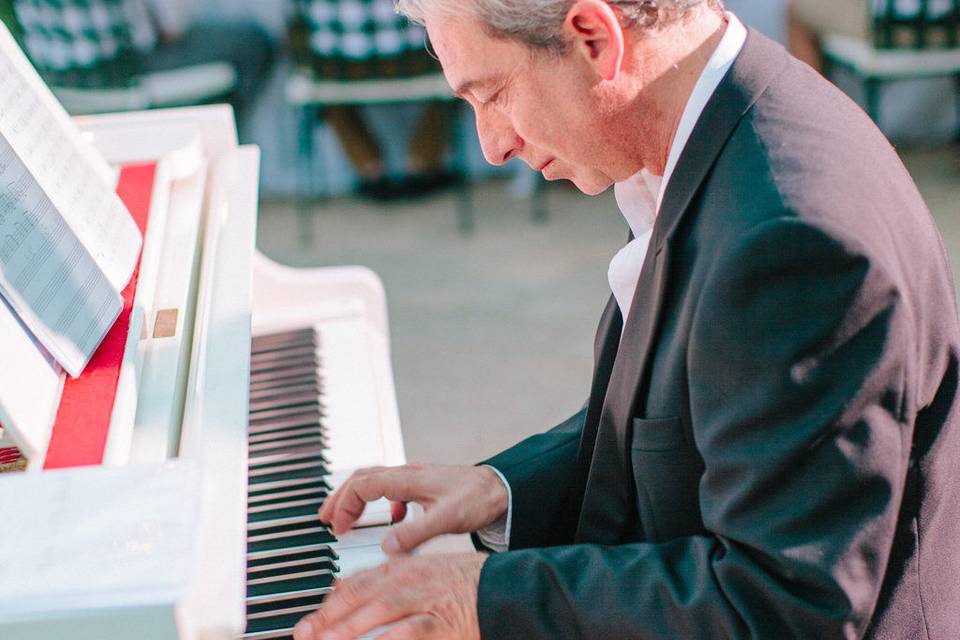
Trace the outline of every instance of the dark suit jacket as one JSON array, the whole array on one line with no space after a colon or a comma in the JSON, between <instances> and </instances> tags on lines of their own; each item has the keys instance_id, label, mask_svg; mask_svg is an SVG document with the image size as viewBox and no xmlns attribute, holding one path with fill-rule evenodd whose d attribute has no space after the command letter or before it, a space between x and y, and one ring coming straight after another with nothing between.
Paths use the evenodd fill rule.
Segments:
<instances>
[{"instance_id":1,"label":"dark suit jacket","mask_svg":"<svg viewBox=\"0 0 960 640\"><path fill-rule=\"evenodd\" d=\"M621 316L612 298L599 325L592 390L586 409L552 431L529 439L489 461L513 487L512 551L490 556L481 575L478 610L483 638L643 638L879 638L953 640L960 638L960 429L958 423L958 322L951 276L938 232L913 182L891 146L857 106L780 47L754 32L703 113L668 187L621 342Z\"/></svg>"}]
</instances>

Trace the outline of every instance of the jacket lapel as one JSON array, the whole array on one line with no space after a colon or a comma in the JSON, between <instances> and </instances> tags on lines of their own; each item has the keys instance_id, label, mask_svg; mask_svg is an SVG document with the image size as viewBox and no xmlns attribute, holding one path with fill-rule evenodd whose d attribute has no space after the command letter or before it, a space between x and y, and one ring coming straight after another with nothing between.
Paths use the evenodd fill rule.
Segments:
<instances>
[{"instance_id":1,"label":"jacket lapel","mask_svg":"<svg viewBox=\"0 0 960 640\"><path fill-rule=\"evenodd\" d=\"M781 47L751 31L739 56L705 108L680 158L668 185L654 228L650 248L646 256L623 333L598 415L588 415L581 447L581 465L587 465L581 517L577 533L578 541L617 545L634 533L631 520L636 517L634 486L631 457L632 417L643 413L644 408L639 405L645 388L665 294L669 285L670 245L669 241L737 124L789 58Z\"/></svg>"}]
</instances>

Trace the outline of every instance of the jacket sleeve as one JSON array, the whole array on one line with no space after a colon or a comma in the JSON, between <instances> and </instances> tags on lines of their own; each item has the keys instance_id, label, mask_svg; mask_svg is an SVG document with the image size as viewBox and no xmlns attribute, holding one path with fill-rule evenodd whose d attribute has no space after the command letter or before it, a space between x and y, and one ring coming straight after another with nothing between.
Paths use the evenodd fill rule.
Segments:
<instances>
[{"instance_id":1,"label":"jacket sleeve","mask_svg":"<svg viewBox=\"0 0 960 640\"><path fill-rule=\"evenodd\" d=\"M706 533L667 541L608 547L577 545L506 553L488 558L481 576L478 608L483 638L711 639L728 638L858 638L864 633L876 604L894 535L908 456L909 431L901 416L906 364L912 344L906 307L883 267L851 239L791 217L765 222L744 235L709 270L692 322L688 355L688 380L695 444L706 465L700 484L700 504Z\"/></svg>"},{"instance_id":2,"label":"jacket sleeve","mask_svg":"<svg viewBox=\"0 0 960 640\"><path fill-rule=\"evenodd\" d=\"M511 550L537 546L551 546L572 542L576 511L566 498L574 482L578 451L586 412L585 408L548 432L528 438L511 448L482 463L496 468L509 483L512 496L512 515L509 536ZM479 539L473 535L474 544L482 549Z\"/></svg>"}]
</instances>

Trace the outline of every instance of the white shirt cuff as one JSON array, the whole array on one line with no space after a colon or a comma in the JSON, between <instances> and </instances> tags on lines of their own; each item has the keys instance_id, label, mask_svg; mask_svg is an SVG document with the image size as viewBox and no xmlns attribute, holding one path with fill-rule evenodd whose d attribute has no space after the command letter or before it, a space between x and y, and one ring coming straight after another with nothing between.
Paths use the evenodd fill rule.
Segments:
<instances>
[{"instance_id":1,"label":"white shirt cuff","mask_svg":"<svg viewBox=\"0 0 960 640\"><path fill-rule=\"evenodd\" d=\"M479 539L486 547L495 552L500 553L507 551L509 547L510 536L512 521L512 493L510 485L500 471L489 465L482 465L494 470L506 489L508 497L508 508L504 515L494 522L475 532Z\"/></svg>"}]
</instances>

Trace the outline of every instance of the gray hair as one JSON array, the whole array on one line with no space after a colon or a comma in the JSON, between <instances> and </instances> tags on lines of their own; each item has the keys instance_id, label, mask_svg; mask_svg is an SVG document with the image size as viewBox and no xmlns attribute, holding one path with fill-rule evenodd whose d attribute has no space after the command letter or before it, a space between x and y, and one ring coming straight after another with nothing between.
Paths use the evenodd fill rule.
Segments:
<instances>
[{"instance_id":1,"label":"gray hair","mask_svg":"<svg viewBox=\"0 0 960 640\"><path fill-rule=\"evenodd\" d=\"M575 0L396 0L396 10L411 20L423 24L428 9L432 15L453 16L471 14L479 19L489 33L495 37L517 40L533 49L557 53L566 51L568 43L562 32L562 25ZM723 0L606 0L608 4L619 10L626 28L638 27L646 31L653 31L684 17L692 10L705 5L719 11L723 9Z\"/></svg>"}]
</instances>

